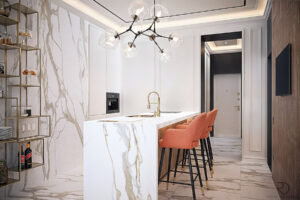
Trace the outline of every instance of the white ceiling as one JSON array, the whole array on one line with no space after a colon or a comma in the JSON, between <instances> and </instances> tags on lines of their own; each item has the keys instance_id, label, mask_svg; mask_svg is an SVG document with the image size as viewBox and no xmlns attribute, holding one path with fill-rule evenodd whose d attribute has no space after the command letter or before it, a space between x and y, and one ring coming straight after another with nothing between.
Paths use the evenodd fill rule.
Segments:
<instances>
[{"instance_id":1,"label":"white ceiling","mask_svg":"<svg viewBox=\"0 0 300 200\"><path fill-rule=\"evenodd\" d=\"M239 40L235 39L232 39L234 40L225 40L219 41L215 41L214 40L215 46L219 47L217 46L228 46L237 45L237 41Z\"/></svg>"},{"instance_id":2,"label":"white ceiling","mask_svg":"<svg viewBox=\"0 0 300 200\"><path fill-rule=\"evenodd\" d=\"M170 16L161 20L157 27L160 28L166 28L199 24L223 21L261 17L264 17L268 7L268 3L272 0L246 0L246 4L244 7L244 0L156 0L156 3L164 5L169 11ZM128 14L128 8L132 0L61 0L65 3L69 5L106 26L112 29L120 31L127 27L131 20ZM150 8L154 0L143 0L147 2ZM150 25L151 21L147 20L142 23ZM191 13L193 14L186 14Z\"/></svg>"},{"instance_id":3,"label":"white ceiling","mask_svg":"<svg viewBox=\"0 0 300 200\"><path fill-rule=\"evenodd\" d=\"M211 54L225 53L234 52L238 52L242 51L242 39L235 39L231 40L226 40L216 41L206 42L206 48L210 53Z\"/></svg>"},{"instance_id":4,"label":"white ceiling","mask_svg":"<svg viewBox=\"0 0 300 200\"><path fill-rule=\"evenodd\" d=\"M171 17L167 20L176 20L181 19L194 18L219 14L229 13L238 11L245 10L255 9L257 5L257 0L246 0L246 5L244 6L245 0L156 0L156 4L161 4L165 6L168 10ZM101 13L113 21L122 25L129 23L131 19L128 14L128 8L130 4L133 0L85 0L86 1ZM154 4L154 0L143 0L148 4L149 8ZM97 1L99 4L95 2L93 1ZM191 12L193 14L187 14ZM108 10L104 9L107 8ZM110 10L111 12L107 11ZM173 16L178 15L180 16ZM121 19L117 18L120 17Z\"/></svg>"}]
</instances>

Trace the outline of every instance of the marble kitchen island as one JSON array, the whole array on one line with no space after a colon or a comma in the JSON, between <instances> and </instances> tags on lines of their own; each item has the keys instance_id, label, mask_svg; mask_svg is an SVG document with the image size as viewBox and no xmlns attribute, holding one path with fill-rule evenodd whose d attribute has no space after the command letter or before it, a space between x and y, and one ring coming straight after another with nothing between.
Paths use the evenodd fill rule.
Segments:
<instances>
[{"instance_id":1,"label":"marble kitchen island","mask_svg":"<svg viewBox=\"0 0 300 200\"><path fill-rule=\"evenodd\" d=\"M158 132L175 124L195 116L198 112L182 112L178 113L162 113L160 117L151 117L127 116L88 121L84 122L84 200L94 200L103 199L107 200L114 199L129 199L154 200L158 199L158 186L157 182L158 178Z\"/></svg>"}]
</instances>

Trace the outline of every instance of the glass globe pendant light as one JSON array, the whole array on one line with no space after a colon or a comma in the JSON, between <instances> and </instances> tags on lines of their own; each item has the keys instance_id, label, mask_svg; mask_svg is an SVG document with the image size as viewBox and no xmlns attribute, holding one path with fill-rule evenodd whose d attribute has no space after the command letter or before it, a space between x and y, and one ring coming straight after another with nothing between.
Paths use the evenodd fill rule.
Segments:
<instances>
[{"instance_id":1,"label":"glass globe pendant light","mask_svg":"<svg viewBox=\"0 0 300 200\"><path fill-rule=\"evenodd\" d=\"M120 38L117 32L110 30L108 31L106 31L101 34L99 40L99 45L105 48L112 49L114 49L117 45L120 40Z\"/></svg>"},{"instance_id":2,"label":"glass globe pendant light","mask_svg":"<svg viewBox=\"0 0 300 200\"><path fill-rule=\"evenodd\" d=\"M165 50L161 49L163 50L160 50L160 56L159 54L160 60L161 62L166 63L169 61L170 57L169 53Z\"/></svg>"},{"instance_id":3,"label":"glass globe pendant light","mask_svg":"<svg viewBox=\"0 0 300 200\"><path fill-rule=\"evenodd\" d=\"M175 33L174 34L170 34L169 39L170 45L173 47L178 47L183 43L183 39L182 35Z\"/></svg>"},{"instance_id":4,"label":"glass globe pendant light","mask_svg":"<svg viewBox=\"0 0 300 200\"><path fill-rule=\"evenodd\" d=\"M170 15L169 14L169 12L167 8L160 4L156 4L152 6L150 10L150 17L154 19L156 18L160 18L166 16ZM159 20L156 21L159 22Z\"/></svg>"},{"instance_id":5,"label":"glass globe pendant light","mask_svg":"<svg viewBox=\"0 0 300 200\"><path fill-rule=\"evenodd\" d=\"M145 18L148 13L148 8L147 4L142 0L135 0L129 5L128 12L130 17L135 21L141 21Z\"/></svg>"},{"instance_id":6,"label":"glass globe pendant light","mask_svg":"<svg viewBox=\"0 0 300 200\"><path fill-rule=\"evenodd\" d=\"M180 46L182 44L183 40L182 36L178 34L171 34L168 36L157 33L156 25L160 20L165 18L169 16L169 13L167 8L160 4L156 4L156 0L150 10L150 14L146 3L142 0L133 0L128 9L129 16L133 19L127 29L123 30L123 32L107 31L101 34L99 41L100 45L106 48L111 48L109 49L115 48L120 40L120 36L129 32L133 34L133 40L127 44L124 48L125 56L129 58L135 57L137 54L137 50L135 44L136 39L140 37L140 36L147 37L154 42L155 46L159 49L159 55L160 61L165 63L169 61L170 57L169 53L166 50L162 49L158 43L158 39L162 39L169 40L171 46L176 47ZM149 13L153 20L147 29L142 26L137 29L137 25L141 23L144 18L149 18Z\"/></svg>"},{"instance_id":7,"label":"glass globe pendant light","mask_svg":"<svg viewBox=\"0 0 300 200\"><path fill-rule=\"evenodd\" d=\"M124 51L126 57L128 58L132 58L136 56L137 55L137 51L136 47L133 43L129 42L128 45L125 46Z\"/></svg>"}]
</instances>

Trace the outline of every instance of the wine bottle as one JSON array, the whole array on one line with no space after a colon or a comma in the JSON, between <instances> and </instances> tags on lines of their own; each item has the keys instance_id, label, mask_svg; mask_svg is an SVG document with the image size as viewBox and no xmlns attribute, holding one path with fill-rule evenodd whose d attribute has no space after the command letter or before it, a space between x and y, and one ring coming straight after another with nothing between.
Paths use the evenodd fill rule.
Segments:
<instances>
[{"instance_id":1,"label":"wine bottle","mask_svg":"<svg viewBox=\"0 0 300 200\"><path fill-rule=\"evenodd\" d=\"M27 169L32 167L32 150L30 148L30 142L28 142L27 145L27 147L25 151L25 168Z\"/></svg>"},{"instance_id":2,"label":"wine bottle","mask_svg":"<svg viewBox=\"0 0 300 200\"><path fill-rule=\"evenodd\" d=\"M25 169L25 154L23 150L23 145L21 145L21 169Z\"/></svg>"}]
</instances>

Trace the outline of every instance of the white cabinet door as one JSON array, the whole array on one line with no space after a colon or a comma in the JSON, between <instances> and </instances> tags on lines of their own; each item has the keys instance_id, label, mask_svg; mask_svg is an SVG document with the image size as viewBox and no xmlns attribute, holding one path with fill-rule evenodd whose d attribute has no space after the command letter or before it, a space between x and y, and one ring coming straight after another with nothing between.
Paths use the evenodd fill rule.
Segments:
<instances>
[{"instance_id":1,"label":"white cabinet door","mask_svg":"<svg viewBox=\"0 0 300 200\"><path fill-rule=\"evenodd\" d=\"M99 45L99 40L100 34L104 31L93 25L89 25L89 105L88 109L89 117L97 116L98 115L102 115L106 113L106 57L106 50Z\"/></svg>"}]
</instances>

